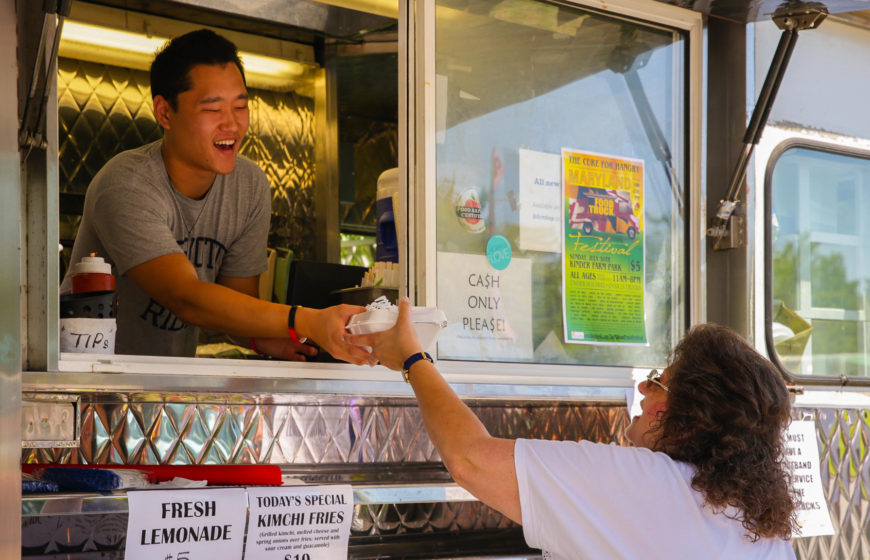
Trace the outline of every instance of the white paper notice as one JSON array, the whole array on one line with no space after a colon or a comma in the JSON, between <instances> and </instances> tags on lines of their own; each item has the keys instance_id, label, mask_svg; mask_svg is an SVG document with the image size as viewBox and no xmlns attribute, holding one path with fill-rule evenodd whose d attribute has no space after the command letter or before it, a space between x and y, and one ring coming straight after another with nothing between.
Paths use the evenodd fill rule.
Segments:
<instances>
[{"instance_id":1,"label":"white paper notice","mask_svg":"<svg viewBox=\"0 0 870 560\"><path fill-rule=\"evenodd\" d=\"M563 222L561 215L561 165L560 154L552 154L523 149L519 149L519 222L520 228L518 244L521 249L525 250L555 252L561 251L561 229Z\"/></svg>"},{"instance_id":2,"label":"white paper notice","mask_svg":"<svg viewBox=\"0 0 870 560\"><path fill-rule=\"evenodd\" d=\"M250 504L250 515L244 557L268 560L343 560L347 558L348 545L353 509L353 491L350 485L332 485L328 486L262 487L248 488Z\"/></svg>"},{"instance_id":3,"label":"white paper notice","mask_svg":"<svg viewBox=\"0 0 870 560\"><path fill-rule=\"evenodd\" d=\"M499 271L490 266L486 256L439 252L437 257L439 294L437 307L447 315L448 325L438 339L438 358L488 360L531 360L533 353L532 345L531 282L531 259L514 257L507 268Z\"/></svg>"},{"instance_id":4,"label":"white paper notice","mask_svg":"<svg viewBox=\"0 0 870 560\"><path fill-rule=\"evenodd\" d=\"M133 491L127 493L129 516L125 560L209 560L241 558L245 529L247 503L244 488L209 488L193 490L188 489Z\"/></svg>"},{"instance_id":5,"label":"white paper notice","mask_svg":"<svg viewBox=\"0 0 870 560\"><path fill-rule=\"evenodd\" d=\"M824 495L820 477L820 463L813 421L792 421L787 431L786 454L788 466L792 469L793 485L797 492L800 500L798 507L798 529L793 536L798 537L807 537L834 534L828 507Z\"/></svg>"}]
</instances>

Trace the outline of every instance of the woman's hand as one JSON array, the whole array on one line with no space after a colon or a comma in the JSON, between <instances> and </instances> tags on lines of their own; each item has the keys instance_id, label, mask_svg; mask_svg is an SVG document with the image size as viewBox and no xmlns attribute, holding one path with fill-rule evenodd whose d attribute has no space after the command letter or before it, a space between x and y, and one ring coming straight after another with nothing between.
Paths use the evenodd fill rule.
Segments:
<instances>
[{"instance_id":1,"label":"woman's hand","mask_svg":"<svg viewBox=\"0 0 870 560\"><path fill-rule=\"evenodd\" d=\"M367 346L372 347L372 354L377 361L389 368L395 370L401 370L406 359L416 353L421 352L422 348L417 338L416 332L410 320L410 303L407 297L402 297L399 303L398 317L396 323L391 329L376 333L353 335L346 335L346 340L351 344L358 346Z\"/></svg>"}]
</instances>

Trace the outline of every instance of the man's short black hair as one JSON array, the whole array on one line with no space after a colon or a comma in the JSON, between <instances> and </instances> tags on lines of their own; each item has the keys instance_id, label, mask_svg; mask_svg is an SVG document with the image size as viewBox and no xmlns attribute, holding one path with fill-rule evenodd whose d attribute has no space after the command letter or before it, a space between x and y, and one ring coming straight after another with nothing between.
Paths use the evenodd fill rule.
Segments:
<instances>
[{"instance_id":1,"label":"man's short black hair","mask_svg":"<svg viewBox=\"0 0 870 560\"><path fill-rule=\"evenodd\" d=\"M173 109L177 111L177 98L179 94L191 89L190 70L197 65L222 65L232 62L238 67L244 82L245 78L244 71L236 45L209 29L200 29L175 38L167 42L157 53L150 69L150 76L152 97L159 95L165 98Z\"/></svg>"}]
</instances>

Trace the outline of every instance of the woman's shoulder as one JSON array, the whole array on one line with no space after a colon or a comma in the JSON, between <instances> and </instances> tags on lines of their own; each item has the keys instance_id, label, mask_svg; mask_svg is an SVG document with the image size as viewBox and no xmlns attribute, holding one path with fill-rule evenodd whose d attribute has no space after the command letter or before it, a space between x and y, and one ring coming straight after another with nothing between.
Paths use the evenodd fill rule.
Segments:
<instances>
[{"instance_id":1,"label":"woman's shoulder","mask_svg":"<svg viewBox=\"0 0 870 560\"><path fill-rule=\"evenodd\" d=\"M635 468L644 471L652 469L677 473L683 478L691 478L695 470L690 464L674 460L666 454L648 449L609 443L594 442L586 440L574 441L564 441L522 439L517 441L517 453L532 455L544 462L561 462L580 465L585 464L605 465L610 464L621 469Z\"/></svg>"}]
</instances>

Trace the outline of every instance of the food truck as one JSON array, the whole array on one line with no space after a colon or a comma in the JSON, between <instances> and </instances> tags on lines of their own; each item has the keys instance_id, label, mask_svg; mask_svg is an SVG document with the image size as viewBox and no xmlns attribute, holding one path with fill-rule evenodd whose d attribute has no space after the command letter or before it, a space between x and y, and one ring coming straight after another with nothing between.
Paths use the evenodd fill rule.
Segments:
<instances>
[{"instance_id":1,"label":"food truck","mask_svg":"<svg viewBox=\"0 0 870 560\"><path fill-rule=\"evenodd\" d=\"M195 359L72 351L62 337L60 289L91 178L113 155L161 138L150 100L148 69L155 50L167 39L205 26L237 44L246 68L251 125L240 152L264 169L271 186L270 273L262 278L262 299L313 305L296 297L319 298L325 304L376 264L378 177L392 168L399 184L393 202L399 257L392 292L443 312L449 322L430 347L439 369L495 436L623 442L634 387L651 369L666 366L669 351L690 326L711 320L734 328L777 365L791 390L794 420L810 426L819 459L815 472L824 498L800 504L831 524L792 540L798 559L870 557L867 521L870 314L867 215L870 181L870 119L867 115L870 12L866 0L712 2L641 0L307 0L268 2L180 0L0 1L0 232L0 509L0 558L124 558L137 495L128 491L21 493L33 465L76 465L154 469L226 467L222 483L248 489L229 494L255 508L259 468L278 467L281 481L349 488L351 515L343 545L351 558L541 558L523 540L521 528L455 485L426 434L413 395L397 372L330 361L292 362L258 359L205 332ZM606 191L625 225L596 243L578 236L569 206L579 196L568 177L583 176L584 187ZM587 221L594 236L604 224Z\"/></svg>"}]
</instances>

